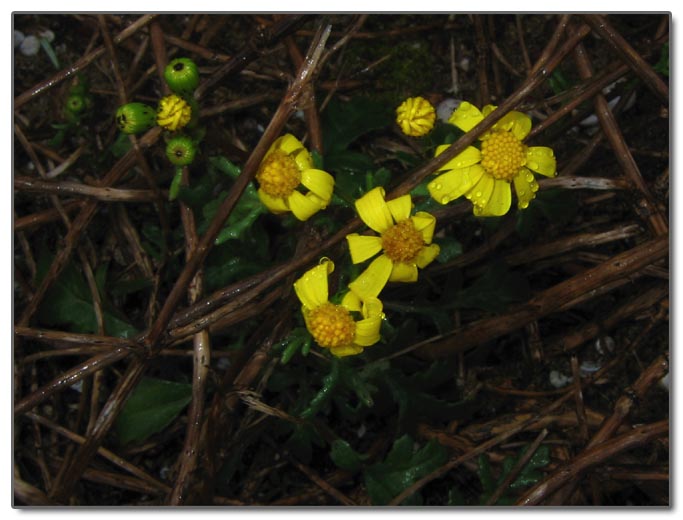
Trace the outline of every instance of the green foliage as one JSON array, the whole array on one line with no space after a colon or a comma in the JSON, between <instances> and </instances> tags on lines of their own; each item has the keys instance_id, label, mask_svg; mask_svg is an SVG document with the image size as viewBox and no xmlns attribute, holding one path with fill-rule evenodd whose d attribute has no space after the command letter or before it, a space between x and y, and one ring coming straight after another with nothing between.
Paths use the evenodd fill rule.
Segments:
<instances>
[{"instance_id":1,"label":"green foliage","mask_svg":"<svg viewBox=\"0 0 683 520\"><path fill-rule=\"evenodd\" d=\"M669 41L663 44L659 60L653 68L658 72L667 77L669 77Z\"/></svg>"},{"instance_id":2,"label":"green foliage","mask_svg":"<svg viewBox=\"0 0 683 520\"><path fill-rule=\"evenodd\" d=\"M361 468L363 460L368 456L357 453L348 442L340 439L336 439L331 446L330 456L335 465L341 469L354 472L359 470Z\"/></svg>"},{"instance_id":3,"label":"green foliage","mask_svg":"<svg viewBox=\"0 0 683 520\"><path fill-rule=\"evenodd\" d=\"M443 465L447 459L446 449L433 440L421 448L415 449L414 442L407 434L395 441L391 450L384 461L368 467L364 472L365 485L373 505L386 505L404 490L415 482ZM423 500L419 492L403 500L402 505L421 505Z\"/></svg>"},{"instance_id":4,"label":"green foliage","mask_svg":"<svg viewBox=\"0 0 683 520\"><path fill-rule=\"evenodd\" d=\"M534 485L543 477L543 473L537 470L548 465L550 461L550 451L547 445L542 445L536 451L506 491L494 505L511 505L515 503L515 498L511 493L528 487ZM479 469L478 473L482 486L483 492L479 499L481 504L486 504L489 499L505 480L514 466L524 454L529 447L525 447L516 457L507 456L503 461L501 473L498 479L494 480L488 459L484 454L479 457Z\"/></svg>"},{"instance_id":5,"label":"green foliage","mask_svg":"<svg viewBox=\"0 0 683 520\"><path fill-rule=\"evenodd\" d=\"M392 122L392 109L385 104L366 97L357 97L347 102L342 102L335 98L328 105L323 114L322 120L324 141L323 146L325 153L325 165L329 168L327 155L337 151L346 150L355 140L371 131L385 128Z\"/></svg>"},{"instance_id":6,"label":"green foliage","mask_svg":"<svg viewBox=\"0 0 683 520\"><path fill-rule=\"evenodd\" d=\"M512 303L526 301L531 295L529 284L525 277L518 272L512 271L503 261L494 261L489 265L485 274L478 279L470 286L460 291L457 296L457 305L461 307L476 308L496 313L501 313Z\"/></svg>"},{"instance_id":7,"label":"green foliage","mask_svg":"<svg viewBox=\"0 0 683 520\"><path fill-rule=\"evenodd\" d=\"M150 436L163 430L178 416L191 400L192 385L151 378L143 378L131 394L118 417L115 426L119 442L123 445L132 442L142 442Z\"/></svg>"},{"instance_id":8,"label":"green foliage","mask_svg":"<svg viewBox=\"0 0 683 520\"><path fill-rule=\"evenodd\" d=\"M517 231L522 238L530 240L534 238L546 227L548 222L558 227L562 227L572 221L579 211L577 196L568 190L550 189L538 192L536 197L525 210L518 211L516 227Z\"/></svg>"},{"instance_id":9,"label":"green foliage","mask_svg":"<svg viewBox=\"0 0 683 520\"><path fill-rule=\"evenodd\" d=\"M64 326L72 332L98 334L98 326L91 291L85 276L70 261L64 269L57 280L47 292L38 310L38 319L44 325L54 327ZM95 280L102 303L103 321L106 334L119 337L127 338L135 336L138 332L136 328L125 320L120 313L106 298L104 290L108 266L103 264L97 270L95 274ZM53 258L46 250L39 255L37 277L40 282L48 270Z\"/></svg>"}]
</instances>

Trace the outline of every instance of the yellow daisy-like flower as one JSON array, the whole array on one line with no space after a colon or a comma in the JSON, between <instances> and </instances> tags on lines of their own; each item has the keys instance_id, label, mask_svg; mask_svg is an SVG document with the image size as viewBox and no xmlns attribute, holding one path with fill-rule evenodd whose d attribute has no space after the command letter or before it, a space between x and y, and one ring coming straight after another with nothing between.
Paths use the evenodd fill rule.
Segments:
<instances>
[{"instance_id":1,"label":"yellow daisy-like flower","mask_svg":"<svg viewBox=\"0 0 683 520\"><path fill-rule=\"evenodd\" d=\"M304 221L320 210L325 208L330 202L334 187L334 178L325 171L313 168L313 164L310 154L299 140L291 134L287 134L275 140L261 162L256 178L259 184L258 195L263 204L272 212L277 214L291 211L298 220ZM297 189L301 186L308 188L308 192L304 194Z\"/></svg>"},{"instance_id":2,"label":"yellow daisy-like flower","mask_svg":"<svg viewBox=\"0 0 683 520\"><path fill-rule=\"evenodd\" d=\"M411 136L422 136L428 133L433 128L436 117L436 113L434 108L429 101L419 96L406 99L396 110L396 122L400 127L404 134Z\"/></svg>"},{"instance_id":3,"label":"yellow daisy-like flower","mask_svg":"<svg viewBox=\"0 0 683 520\"><path fill-rule=\"evenodd\" d=\"M405 195L389 201L385 201L385 192L380 186L367 193L355 202L357 212L366 225L381 236L360 235L355 233L346 235L353 263L360 263L382 252L357 279L349 284L349 288L361 298L379 294L388 281L403 282L416 282L418 277L418 268L423 268L430 264L440 252L439 245L431 244L436 222L435 217L425 212L418 212L411 216L412 202L410 195Z\"/></svg>"},{"instance_id":4,"label":"yellow daisy-like flower","mask_svg":"<svg viewBox=\"0 0 683 520\"><path fill-rule=\"evenodd\" d=\"M360 354L363 350L379 341L381 322L384 316L382 303L375 295L362 300L352 292L348 292L339 306L329 301L328 288L328 274L334 270L334 263L328 259L323 259L320 264L308 271L294 283L294 289L302 305L302 312L307 328L319 346L329 349L332 354L338 357ZM361 319L355 320L352 312L360 313Z\"/></svg>"},{"instance_id":5,"label":"yellow daisy-like flower","mask_svg":"<svg viewBox=\"0 0 683 520\"><path fill-rule=\"evenodd\" d=\"M552 148L537 146L527 146L522 142L531 130L531 119L523 113L511 111L480 137L481 150L471 146L443 166L441 175L428 184L429 193L438 203L445 204L463 195L473 203L475 216L500 216L507 213L511 205L511 183L515 185L519 209L527 208L539 188L532 171L551 178L556 175L556 161ZM470 130L497 108L488 104L481 111L470 103L463 101L450 117L449 122L466 132ZM441 154L449 145L438 146L435 155Z\"/></svg>"},{"instance_id":6,"label":"yellow daisy-like flower","mask_svg":"<svg viewBox=\"0 0 683 520\"><path fill-rule=\"evenodd\" d=\"M157 111L157 124L162 127L170 131L175 131L187 125L191 119L192 111L190 106L182 97L175 95L170 95L160 99Z\"/></svg>"}]
</instances>

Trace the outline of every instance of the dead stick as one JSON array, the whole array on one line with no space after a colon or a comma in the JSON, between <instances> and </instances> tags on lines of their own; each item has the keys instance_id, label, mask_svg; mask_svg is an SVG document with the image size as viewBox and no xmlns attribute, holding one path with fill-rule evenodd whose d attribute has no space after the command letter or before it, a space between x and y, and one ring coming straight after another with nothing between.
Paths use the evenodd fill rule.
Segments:
<instances>
[{"instance_id":1,"label":"dead stick","mask_svg":"<svg viewBox=\"0 0 683 520\"><path fill-rule=\"evenodd\" d=\"M669 427L669 420L663 420L636 428L629 432L613 439L597 445L578 456L570 463L563 466L529 490L517 501L517 505L537 505L546 497L568 482L577 478L583 472L618 454L645 444L656 438L668 433Z\"/></svg>"}]
</instances>

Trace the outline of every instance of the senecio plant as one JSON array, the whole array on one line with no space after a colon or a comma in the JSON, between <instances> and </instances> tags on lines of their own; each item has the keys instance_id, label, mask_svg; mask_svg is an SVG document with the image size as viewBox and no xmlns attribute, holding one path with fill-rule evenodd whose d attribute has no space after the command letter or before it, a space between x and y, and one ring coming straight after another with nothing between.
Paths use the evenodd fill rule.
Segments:
<instances>
[{"instance_id":1,"label":"senecio plant","mask_svg":"<svg viewBox=\"0 0 683 520\"><path fill-rule=\"evenodd\" d=\"M384 309L380 296L388 283L417 283L420 270L429 266L440 254L440 246L433 242L436 225L436 217L427 211L416 211L410 193L389 200L383 187L376 185L353 202L357 214L368 230L345 236L351 262L363 270L332 298L327 279L336 267L330 258L323 258L294 282L293 288L301 304L302 317L311 339L335 358L357 355L380 341ZM531 129L531 119L523 113L513 111L508 113L479 138L479 147L470 146L443 166L426 185L427 193L439 204L447 204L463 196L472 202L474 217L504 216L511 208L513 184L519 210L527 208L539 189L533 173L551 177L556 175L556 161L552 149L540 146L526 146L523 141ZM276 215L292 214L298 221L306 221L332 204L336 180L330 173L317 167L311 153L297 137L288 132L275 140L264 156L255 176L257 198L267 211ZM178 58L169 63L164 72L165 81L174 93L161 99L156 110L142 103L129 103L118 108L116 119L121 131L127 134L140 133L158 125L168 133L166 155L178 169L174 185L184 167L194 163L197 151L196 140L184 130L196 122L196 104L192 95L199 82L197 64L186 58ZM428 100L418 96L407 99L396 108L396 125L409 138L424 138L436 125L436 111ZM447 122L467 133L497 108L490 104L480 110L468 102L461 102ZM435 147L435 157L444 152L451 145L443 144ZM175 198L178 188L171 185L171 199Z\"/></svg>"}]
</instances>

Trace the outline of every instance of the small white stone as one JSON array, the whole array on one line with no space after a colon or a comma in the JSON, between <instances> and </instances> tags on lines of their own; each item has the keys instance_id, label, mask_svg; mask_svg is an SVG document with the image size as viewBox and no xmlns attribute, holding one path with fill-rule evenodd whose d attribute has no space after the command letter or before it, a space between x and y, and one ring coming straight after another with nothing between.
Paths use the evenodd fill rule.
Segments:
<instances>
[{"instance_id":1,"label":"small white stone","mask_svg":"<svg viewBox=\"0 0 683 520\"><path fill-rule=\"evenodd\" d=\"M572 381L572 377L569 377L559 372L560 371L552 370L549 375L549 380L551 385L556 388L560 388L565 386Z\"/></svg>"},{"instance_id":2,"label":"small white stone","mask_svg":"<svg viewBox=\"0 0 683 520\"><path fill-rule=\"evenodd\" d=\"M15 48L21 44L24 40L25 36L22 32L18 30L14 30L14 46Z\"/></svg>"},{"instance_id":3,"label":"small white stone","mask_svg":"<svg viewBox=\"0 0 683 520\"><path fill-rule=\"evenodd\" d=\"M663 387L668 391L670 391L670 384L671 386L670 377L670 373L667 373L664 377L660 379L659 384Z\"/></svg>"},{"instance_id":4,"label":"small white stone","mask_svg":"<svg viewBox=\"0 0 683 520\"><path fill-rule=\"evenodd\" d=\"M436 111L438 119L444 122L448 122L448 120L451 115L458 107L463 101L457 99L451 98L446 98L438 104Z\"/></svg>"},{"instance_id":5,"label":"small white stone","mask_svg":"<svg viewBox=\"0 0 683 520\"><path fill-rule=\"evenodd\" d=\"M582 376L588 375L598 371L602 366L600 362L591 360L586 360L581 363L580 368L580 372Z\"/></svg>"},{"instance_id":6,"label":"small white stone","mask_svg":"<svg viewBox=\"0 0 683 520\"><path fill-rule=\"evenodd\" d=\"M605 336L603 337L599 337L595 342L595 347L597 352L602 355L608 354L614 351L615 347L615 342L613 338L609 336Z\"/></svg>"},{"instance_id":7,"label":"small white stone","mask_svg":"<svg viewBox=\"0 0 683 520\"><path fill-rule=\"evenodd\" d=\"M40 48L40 43L38 39L34 35L30 35L23 40L20 45L20 50L23 54L27 56L31 56L35 55L39 52Z\"/></svg>"},{"instance_id":8,"label":"small white stone","mask_svg":"<svg viewBox=\"0 0 683 520\"><path fill-rule=\"evenodd\" d=\"M39 33L39 37L44 39L48 41L50 43L54 41L55 37L55 36L54 32L48 29L44 30Z\"/></svg>"},{"instance_id":9,"label":"small white stone","mask_svg":"<svg viewBox=\"0 0 683 520\"><path fill-rule=\"evenodd\" d=\"M357 432L357 434L358 438L362 438L365 434L367 430L365 425L366 424L362 423Z\"/></svg>"}]
</instances>

